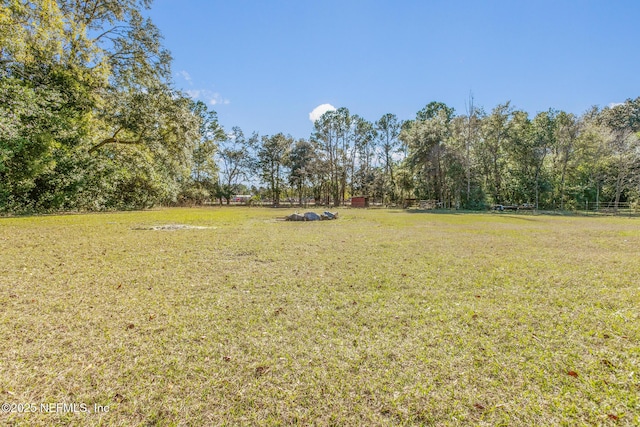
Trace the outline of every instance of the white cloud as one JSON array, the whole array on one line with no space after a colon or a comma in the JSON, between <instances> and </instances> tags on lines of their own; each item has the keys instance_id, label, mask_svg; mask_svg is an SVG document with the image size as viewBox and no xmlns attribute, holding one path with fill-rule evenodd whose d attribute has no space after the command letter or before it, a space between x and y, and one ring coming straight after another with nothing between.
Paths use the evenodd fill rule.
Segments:
<instances>
[{"instance_id":1,"label":"white cloud","mask_svg":"<svg viewBox=\"0 0 640 427\"><path fill-rule=\"evenodd\" d=\"M226 105L230 104L230 100L223 97L220 93L205 89L189 89L184 91L188 96L195 100L199 99L207 102L211 105ZM192 79L189 73L184 70L180 70L182 71L177 72L175 76L180 77L186 81L192 87Z\"/></svg>"},{"instance_id":2,"label":"white cloud","mask_svg":"<svg viewBox=\"0 0 640 427\"><path fill-rule=\"evenodd\" d=\"M325 112L330 111L335 111L336 109L335 107L330 104L323 104L319 105L315 108L309 113L309 118L314 124Z\"/></svg>"},{"instance_id":3,"label":"white cloud","mask_svg":"<svg viewBox=\"0 0 640 427\"><path fill-rule=\"evenodd\" d=\"M625 103L617 103L613 102L608 105L609 108L613 108L617 106L623 105Z\"/></svg>"},{"instance_id":4,"label":"white cloud","mask_svg":"<svg viewBox=\"0 0 640 427\"><path fill-rule=\"evenodd\" d=\"M190 75L187 71L183 70L182 70L177 73L180 76L189 83L193 82L192 81L192 79Z\"/></svg>"},{"instance_id":5,"label":"white cloud","mask_svg":"<svg viewBox=\"0 0 640 427\"><path fill-rule=\"evenodd\" d=\"M227 99L223 98L220 94L216 92L217 93L211 93L207 96L209 99L209 103L212 105L216 105L221 104L226 105L230 103L231 102Z\"/></svg>"},{"instance_id":6,"label":"white cloud","mask_svg":"<svg viewBox=\"0 0 640 427\"><path fill-rule=\"evenodd\" d=\"M211 105L226 105L230 104L230 100L222 97L219 93L204 89L191 89L184 92L189 96L194 99L198 99L200 98L205 100Z\"/></svg>"}]
</instances>

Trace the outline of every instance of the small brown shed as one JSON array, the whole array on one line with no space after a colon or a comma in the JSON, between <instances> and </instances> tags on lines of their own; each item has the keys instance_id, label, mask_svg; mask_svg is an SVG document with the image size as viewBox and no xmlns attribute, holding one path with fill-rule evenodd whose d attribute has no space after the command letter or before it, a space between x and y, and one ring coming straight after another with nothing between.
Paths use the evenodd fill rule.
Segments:
<instances>
[{"instance_id":1,"label":"small brown shed","mask_svg":"<svg viewBox=\"0 0 640 427\"><path fill-rule=\"evenodd\" d=\"M356 197L352 197L351 200L351 207L360 208L365 208L369 206L369 198L365 196L358 196Z\"/></svg>"}]
</instances>

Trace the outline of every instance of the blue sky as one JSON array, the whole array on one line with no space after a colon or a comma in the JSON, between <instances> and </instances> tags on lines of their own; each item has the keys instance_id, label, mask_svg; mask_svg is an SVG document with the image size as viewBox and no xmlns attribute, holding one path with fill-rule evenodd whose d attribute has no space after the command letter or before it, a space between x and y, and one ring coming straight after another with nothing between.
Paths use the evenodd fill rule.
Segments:
<instances>
[{"instance_id":1,"label":"blue sky","mask_svg":"<svg viewBox=\"0 0 640 427\"><path fill-rule=\"evenodd\" d=\"M413 119L416 112L432 101L444 102L463 115L470 94L487 112L508 100L516 107L532 114L552 108L580 114L593 105L604 106L640 96L640 1L617 1L558 0L522 1L446 1L254 0L155 0L148 14L164 35L164 44L174 56L173 70L177 87L208 103L226 129L239 125L247 135L254 131L264 135L286 132L297 138L308 138L314 128L308 114L321 103L345 108L373 122L386 113L394 113L401 119Z\"/></svg>"}]
</instances>

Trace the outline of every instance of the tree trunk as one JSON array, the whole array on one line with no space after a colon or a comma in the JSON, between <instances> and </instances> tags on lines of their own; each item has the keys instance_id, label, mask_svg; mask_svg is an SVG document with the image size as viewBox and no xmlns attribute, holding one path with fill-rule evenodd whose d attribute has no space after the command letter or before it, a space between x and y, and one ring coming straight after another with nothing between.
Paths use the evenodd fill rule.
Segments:
<instances>
[{"instance_id":1,"label":"tree trunk","mask_svg":"<svg viewBox=\"0 0 640 427\"><path fill-rule=\"evenodd\" d=\"M618 174L616 181L615 197L614 204L614 212L618 212L619 203L622 190L622 187L623 175L621 171Z\"/></svg>"},{"instance_id":2,"label":"tree trunk","mask_svg":"<svg viewBox=\"0 0 640 427\"><path fill-rule=\"evenodd\" d=\"M567 169L568 159L568 153L565 152L565 157L563 160L563 165L561 175L561 192L560 196L561 210L564 210L565 185L566 169Z\"/></svg>"}]
</instances>

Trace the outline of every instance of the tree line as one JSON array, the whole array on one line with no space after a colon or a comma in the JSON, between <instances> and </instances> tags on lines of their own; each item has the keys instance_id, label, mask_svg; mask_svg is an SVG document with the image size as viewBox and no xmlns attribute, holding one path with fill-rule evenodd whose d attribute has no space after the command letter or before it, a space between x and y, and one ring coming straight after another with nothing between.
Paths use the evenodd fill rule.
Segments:
<instances>
[{"instance_id":1,"label":"tree line","mask_svg":"<svg viewBox=\"0 0 640 427\"><path fill-rule=\"evenodd\" d=\"M408 198L431 200L447 208L482 209L493 204L529 204L542 209L579 209L591 203L638 203L640 196L640 97L600 109L595 107L579 116L551 109L532 116L507 102L486 112L470 98L463 115L445 104L431 101L409 121L389 113L371 122L343 107L326 113L314 123L314 132L307 138L295 139L284 133L246 136L238 126L226 131L203 102L193 100L173 86L170 54L162 47L160 32L141 12L150 6L150 0L0 0L0 212L8 213L145 208L157 204L229 203L234 194L251 194L276 205L286 197L302 204L311 199L320 204L341 205L354 195L364 195L387 205L399 204Z\"/></svg>"},{"instance_id":2,"label":"tree line","mask_svg":"<svg viewBox=\"0 0 640 427\"><path fill-rule=\"evenodd\" d=\"M407 198L431 200L438 206L480 210L494 204L523 204L542 209L577 209L605 203L615 209L622 203L637 203L640 196L640 97L601 109L594 107L580 116L552 109L530 116L527 112L515 109L509 101L497 106L488 113L476 105L471 97L465 114L456 115L453 108L439 102L432 102L416 113L415 119L402 121L392 114L385 114L378 121L370 122L344 108L328 112L316 121L313 134L308 139L294 140L281 134L272 137L264 136L254 146L256 155L254 162L247 151L247 167L261 172L260 178L266 186L264 193L277 204L282 194L294 195L299 201L310 198L325 204L340 205L353 195L365 195L385 204L401 204Z\"/></svg>"}]
</instances>

